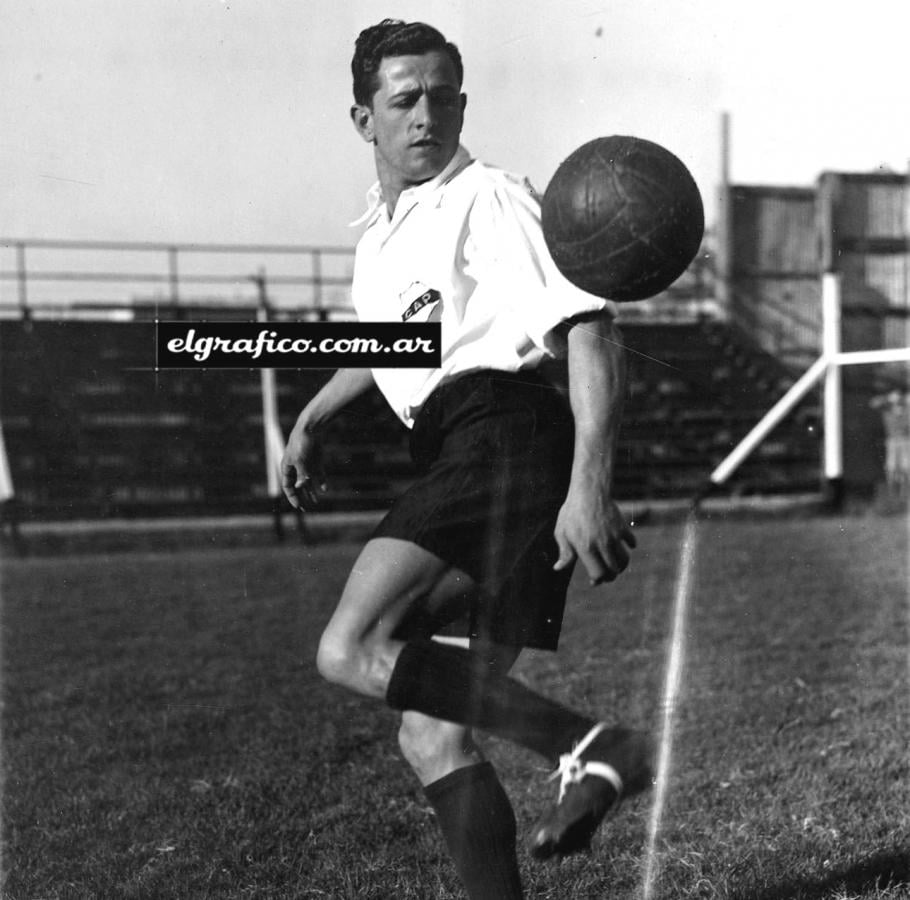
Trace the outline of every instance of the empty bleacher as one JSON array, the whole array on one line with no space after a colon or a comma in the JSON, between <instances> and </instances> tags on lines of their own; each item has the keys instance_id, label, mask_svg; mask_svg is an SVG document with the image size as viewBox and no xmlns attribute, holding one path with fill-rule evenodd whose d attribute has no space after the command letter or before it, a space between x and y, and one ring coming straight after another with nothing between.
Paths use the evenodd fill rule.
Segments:
<instances>
[{"instance_id":1,"label":"empty bleacher","mask_svg":"<svg viewBox=\"0 0 910 900\"><path fill-rule=\"evenodd\" d=\"M0 411L20 516L25 520L266 512L273 504L267 493L264 462L260 374L249 370L155 370L153 322L16 320L0 322ZM629 384L616 476L619 499L686 498L703 485L710 473L794 379L779 363L720 322L708 320L683 324L633 324L622 328L629 351ZM383 508L408 482L412 473L405 432L377 395L362 398L332 424L326 439L326 466L333 489L325 501L325 509ZM812 395L770 437L732 478L728 489L741 494L816 490L819 482L819 414ZM278 370L277 387L281 426L286 435L303 403L331 373L321 371Z\"/></svg>"},{"instance_id":2,"label":"empty bleacher","mask_svg":"<svg viewBox=\"0 0 910 900\"><path fill-rule=\"evenodd\" d=\"M623 326L629 361L629 384L616 474L617 496L626 499L655 499L688 497L703 487L710 474L795 380L795 374L723 322L707 319L685 324L643 324ZM733 477L727 489L736 494L787 493L819 490L820 414L816 395L810 395L763 443Z\"/></svg>"}]
</instances>

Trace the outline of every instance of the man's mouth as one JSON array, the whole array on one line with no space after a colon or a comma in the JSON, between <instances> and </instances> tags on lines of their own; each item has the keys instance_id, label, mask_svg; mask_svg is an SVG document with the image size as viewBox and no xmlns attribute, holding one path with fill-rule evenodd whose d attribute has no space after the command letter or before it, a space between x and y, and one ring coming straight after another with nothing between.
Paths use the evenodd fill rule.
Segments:
<instances>
[{"instance_id":1,"label":"man's mouth","mask_svg":"<svg viewBox=\"0 0 910 900\"><path fill-rule=\"evenodd\" d=\"M412 142L411 146L421 148L435 148L440 146L440 142L437 140L427 138Z\"/></svg>"}]
</instances>

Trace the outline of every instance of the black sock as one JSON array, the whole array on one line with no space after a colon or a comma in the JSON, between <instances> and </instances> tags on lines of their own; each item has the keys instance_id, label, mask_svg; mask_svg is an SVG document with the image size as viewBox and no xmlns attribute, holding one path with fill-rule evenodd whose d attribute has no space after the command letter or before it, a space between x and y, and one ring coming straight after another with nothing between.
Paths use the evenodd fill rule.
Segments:
<instances>
[{"instance_id":1,"label":"black sock","mask_svg":"<svg viewBox=\"0 0 910 900\"><path fill-rule=\"evenodd\" d=\"M516 854L516 821L512 807L491 763L484 762L458 769L425 787L425 794L432 806L450 854L470 900L520 900L523 896Z\"/></svg>"},{"instance_id":2,"label":"black sock","mask_svg":"<svg viewBox=\"0 0 910 900\"><path fill-rule=\"evenodd\" d=\"M393 669L386 695L388 705L397 710L412 710L440 719L474 727L533 750L555 764L561 754L568 751L597 723L535 693L509 677L491 672L482 657L466 649L431 641L413 641L405 644Z\"/></svg>"}]
</instances>

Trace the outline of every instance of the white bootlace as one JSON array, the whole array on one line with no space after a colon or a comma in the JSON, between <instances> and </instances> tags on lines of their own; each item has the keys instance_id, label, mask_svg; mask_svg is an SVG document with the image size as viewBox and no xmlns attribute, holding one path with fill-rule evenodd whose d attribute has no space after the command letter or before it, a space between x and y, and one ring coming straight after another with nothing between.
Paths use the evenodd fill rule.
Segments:
<instances>
[{"instance_id":1,"label":"white bootlace","mask_svg":"<svg viewBox=\"0 0 910 900\"><path fill-rule=\"evenodd\" d=\"M593 775L603 778L609 782L616 792L618 802L622 794L623 788L623 780L615 768L604 762L582 760L580 756L598 735L607 727L605 723L600 723L589 731L581 741L575 746L571 752L560 756L558 768L549 777L549 781L561 777L558 801L561 802L569 785L580 782L586 775Z\"/></svg>"}]
</instances>

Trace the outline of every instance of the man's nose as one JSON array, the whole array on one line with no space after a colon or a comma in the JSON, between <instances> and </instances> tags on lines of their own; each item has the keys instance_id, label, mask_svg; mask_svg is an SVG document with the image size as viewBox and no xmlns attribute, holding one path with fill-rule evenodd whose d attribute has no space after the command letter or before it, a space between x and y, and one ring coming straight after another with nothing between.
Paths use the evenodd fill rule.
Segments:
<instances>
[{"instance_id":1,"label":"man's nose","mask_svg":"<svg viewBox=\"0 0 910 900\"><path fill-rule=\"evenodd\" d=\"M414 122L417 127L428 128L436 121L436 109L430 98L424 94L418 99L413 108Z\"/></svg>"}]
</instances>

